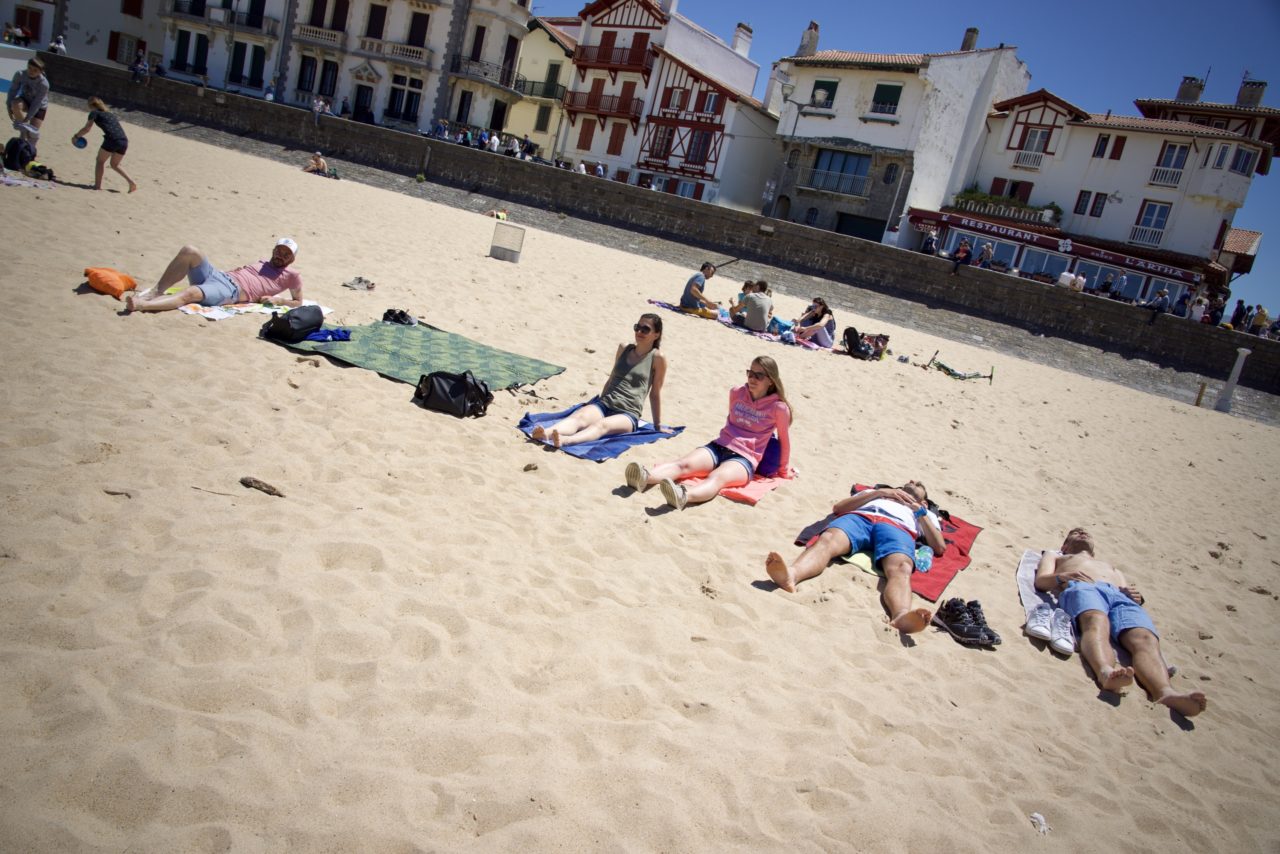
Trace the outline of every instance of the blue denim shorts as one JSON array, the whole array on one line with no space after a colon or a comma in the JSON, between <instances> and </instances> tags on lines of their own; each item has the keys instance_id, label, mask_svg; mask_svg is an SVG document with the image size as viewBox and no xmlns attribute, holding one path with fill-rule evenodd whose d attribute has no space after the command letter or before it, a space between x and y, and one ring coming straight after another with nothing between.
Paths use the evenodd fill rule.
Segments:
<instances>
[{"instance_id":1,"label":"blue denim shorts","mask_svg":"<svg viewBox=\"0 0 1280 854\"><path fill-rule=\"evenodd\" d=\"M611 408L601 403L598 397L588 402L586 405L593 406L598 409L605 418L618 415L627 417L631 421L631 426L630 430L633 432L639 428L639 422L637 417L628 412Z\"/></svg>"},{"instance_id":2,"label":"blue denim shorts","mask_svg":"<svg viewBox=\"0 0 1280 854\"><path fill-rule=\"evenodd\" d=\"M827 529L835 528L845 533L851 544L850 555L869 548L872 550L874 563L878 565L882 558L891 554L905 554L913 563L916 549L914 538L896 526L885 522L874 522L864 516L852 512L838 517L828 525Z\"/></svg>"},{"instance_id":3,"label":"blue denim shorts","mask_svg":"<svg viewBox=\"0 0 1280 854\"><path fill-rule=\"evenodd\" d=\"M200 264L188 271L187 277L190 284L201 289L204 298L198 304L211 307L236 302L239 295L239 289L226 272L214 268L207 258L202 258Z\"/></svg>"},{"instance_id":4,"label":"blue denim shorts","mask_svg":"<svg viewBox=\"0 0 1280 854\"><path fill-rule=\"evenodd\" d=\"M1143 607L1109 583L1071 581L1059 598L1059 604L1075 621L1085 611L1100 611L1109 618L1111 639L1116 641L1121 633L1131 628L1144 628L1159 637L1153 622Z\"/></svg>"},{"instance_id":5,"label":"blue denim shorts","mask_svg":"<svg viewBox=\"0 0 1280 854\"><path fill-rule=\"evenodd\" d=\"M726 462L732 461L741 464L746 470L748 483L755 475L755 465L747 458L715 442L712 442L702 446L710 452L713 458L713 470Z\"/></svg>"}]
</instances>

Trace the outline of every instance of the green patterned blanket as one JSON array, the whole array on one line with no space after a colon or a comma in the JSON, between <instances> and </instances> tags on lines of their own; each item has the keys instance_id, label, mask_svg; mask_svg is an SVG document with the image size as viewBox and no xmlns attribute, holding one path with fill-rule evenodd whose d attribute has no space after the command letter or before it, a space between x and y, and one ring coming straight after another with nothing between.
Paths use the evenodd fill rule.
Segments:
<instances>
[{"instance_id":1,"label":"green patterned blanket","mask_svg":"<svg viewBox=\"0 0 1280 854\"><path fill-rule=\"evenodd\" d=\"M537 381L564 372L563 367L494 348L462 336L427 325L409 326L377 322L364 326L350 327L351 339L345 342L320 342L306 341L283 345L292 349L321 353L334 359L367 369L415 385L422 375L436 371L459 373L469 370L493 390L509 388Z\"/></svg>"}]
</instances>

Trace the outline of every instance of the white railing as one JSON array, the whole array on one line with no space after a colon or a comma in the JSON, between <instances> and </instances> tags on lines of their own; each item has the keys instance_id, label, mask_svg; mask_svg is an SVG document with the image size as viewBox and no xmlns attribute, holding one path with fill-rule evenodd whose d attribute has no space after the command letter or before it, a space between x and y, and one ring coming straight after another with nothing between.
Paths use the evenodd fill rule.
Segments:
<instances>
[{"instance_id":1,"label":"white railing","mask_svg":"<svg viewBox=\"0 0 1280 854\"><path fill-rule=\"evenodd\" d=\"M306 25L298 24L296 32L296 36L301 39L341 48L345 34L341 31Z\"/></svg>"},{"instance_id":2,"label":"white railing","mask_svg":"<svg viewBox=\"0 0 1280 854\"><path fill-rule=\"evenodd\" d=\"M805 187L847 195L864 197L869 195L870 177L854 175L839 172L810 169L804 169L801 175L800 184Z\"/></svg>"},{"instance_id":3,"label":"white railing","mask_svg":"<svg viewBox=\"0 0 1280 854\"><path fill-rule=\"evenodd\" d=\"M386 55L392 58L422 64L429 64L430 53L427 48L391 42L386 44Z\"/></svg>"},{"instance_id":4,"label":"white railing","mask_svg":"<svg viewBox=\"0 0 1280 854\"><path fill-rule=\"evenodd\" d=\"M1183 169L1179 168L1154 167L1149 180L1149 184L1158 186L1175 188L1180 184L1183 174Z\"/></svg>"},{"instance_id":5,"label":"white railing","mask_svg":"<svg viewBox=\"0 0 1280 854\"><path fill-rule=\"evenodd\" d=\"M872 102L870 112L874 114L896 115L898 106L898 103L890 103Z\"/></svg>"},{"instance_id":6,"label":"white railing","mask_svg":"<svg viewBox=\"0 0 1280 854\"><path fill-rule=\"evenodd\" d=\"M1030 208L1011 205L1003 205L969 199L957 199L955 206L960 209L981 215L988 215L1013 220L1040 224L1047 223L1052 224L1055 219L1051 208Z\"/></svg>"},{"instance_id":7,"label":"white railing","mask_svg":"<svg viewBox=\"0 0 1280 854\"><path fill-rule=\"evenodd\" d=\"M358 50L364 53L379 55L383 55L386 43L380 39L368 37L359 37Z\"/></svg>"},{"instance_id":8,"label":"white railing","mask_svg":"<svg viewBox=\"0 0 1280 854\"><path fill-rule=\"evenodd\" d=\"M1129 242L1143 246L1154 247L1158 247L1162 239L1164 230L1162 229L1144 227L1135 225L1132 228Z\"/></svg>"},{"instance_id":9,"label":"white railing","mask_svg":"<svg viewBox=\"0 0 1280 854\"><path fill-rule=\"evenodd\" d=\"M1043 158L1043 152L1028 151L1020 150L1015 153L1014 166L1017 167L1032 170L1040 170Z\"/></svg>"}]
</instances>

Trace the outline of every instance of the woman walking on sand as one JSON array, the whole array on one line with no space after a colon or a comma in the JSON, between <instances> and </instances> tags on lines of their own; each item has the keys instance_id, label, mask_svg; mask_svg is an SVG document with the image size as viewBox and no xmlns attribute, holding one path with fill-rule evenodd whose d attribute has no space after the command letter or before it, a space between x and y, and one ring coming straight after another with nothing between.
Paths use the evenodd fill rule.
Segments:
<instances>
[{"instance_id":1,"label":"woman walking on sand","mask_svg":"<svg viewBox=\"0 0 1280 854\"><path fill-rule=\"evenodd\" d=\"M86 125L73 137L73 142L83 138L95 124L102 130L104 137L102 145L98 153L95 168L95 190L101 190L105 166L109 159L111 168L128 181L129 193L137 191L137 184L125 173L120 164L127 151L128 139L116 117L102 100L96 96L88 99L88 104L91 108Z\"/></svg>"}]
</instances>

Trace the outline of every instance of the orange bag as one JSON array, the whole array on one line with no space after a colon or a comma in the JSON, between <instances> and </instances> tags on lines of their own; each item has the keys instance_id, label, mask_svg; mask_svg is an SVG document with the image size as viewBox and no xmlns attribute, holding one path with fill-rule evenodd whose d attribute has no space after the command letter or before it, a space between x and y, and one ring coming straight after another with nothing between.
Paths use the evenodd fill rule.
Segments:
<instances>
[{"instance_id":1,"label":"orange bag","mask_svg":"<svg viewBox=\"0 0 1280 854\"><path fill-rule=\"evenodd\" d=\"M85 268L84 273L90 286L96 291L113 296L117 299L121 299L125 291L137 289L136 281L132 277L111 268Z\"/></svg>"}]
</instances>

